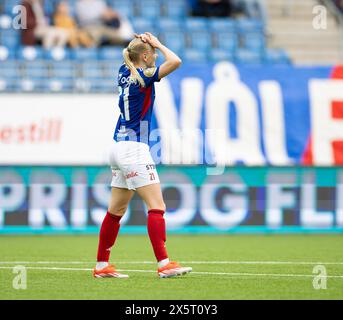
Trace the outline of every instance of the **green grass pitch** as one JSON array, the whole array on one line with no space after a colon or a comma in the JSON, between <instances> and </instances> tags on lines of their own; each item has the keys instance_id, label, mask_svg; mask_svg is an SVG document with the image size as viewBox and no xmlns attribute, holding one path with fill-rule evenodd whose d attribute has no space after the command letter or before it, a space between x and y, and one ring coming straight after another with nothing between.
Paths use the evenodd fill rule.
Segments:
<instances>
[{"instance_id":1,"label":"green grass pitch","mask_svg":"<svg viewBox=\"0 0 343 320\"><path fill-rule=\"evenodd\" d=\"M130 275L129 279L94 279L91 274L97 250L97 235L41 236L0 236L0 299L121 299L125 300L140 299L169 300L203 299L343 299L343 235L168 235L167 246L171 259L193 267L193 272L183 277L164 279L158 278L153 253L147 235L119 235L117 242L111 253L111 262L116 264L118 269ZM16 276L12 268L17 265L27 266L27 288L23 290L13 289L13 280ZM313 280L317 274L313 273L314 266L320 263L325 266L327 274L326 289L314 289Z\"/></svg>"}]
</instances>

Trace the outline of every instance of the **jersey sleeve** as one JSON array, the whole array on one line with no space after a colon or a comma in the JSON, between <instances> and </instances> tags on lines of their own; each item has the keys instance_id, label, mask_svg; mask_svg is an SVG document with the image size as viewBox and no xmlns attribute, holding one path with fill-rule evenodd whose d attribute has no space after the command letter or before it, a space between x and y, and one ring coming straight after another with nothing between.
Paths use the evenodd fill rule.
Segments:
<instances>
[{"instance_id":1,"label":"jersey sleeve","mask_svg":"<svg viewBox=\"0 0 343 320\"><path fill-rule=\"evenodd\" d=\"M145 83L146 87L147 87L151 86L154 82L158 82L160 81L158 77L160 67L158 66L159 67L148 68L144 70L141 71L140 74L142 77Z\"/></svg>"}]
</instances>

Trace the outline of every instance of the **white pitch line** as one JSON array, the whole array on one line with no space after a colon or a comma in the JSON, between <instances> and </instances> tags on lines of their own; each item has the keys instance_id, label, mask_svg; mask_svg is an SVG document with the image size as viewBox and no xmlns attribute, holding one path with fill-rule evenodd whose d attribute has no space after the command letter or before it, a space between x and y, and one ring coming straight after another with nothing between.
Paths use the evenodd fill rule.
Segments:
<instances>
[{"instance_id":1,"label":"white pitch line","mask_svg":"<svg viewBox=\"0 0 343 320\"><path fill-rule=\"evenodd\" d=\"M88 268L71 268L53 267L25 267L26 269L39 270L59 270L64 271L62 270L69 271L91 271L94 269ZM13 267L4 267L0 266L0 269L13 269Z\"/></svg>"},{"instance_id":2,"label":"white pitch line","mask_svg":"<svg viewBox=\"0 0 343 320\"><path fill-rule=\"evenodd\" d=\"M266 264L275 265L288 265L286 264L293 265L316 265L320 264L333 265L343 265L343 262L313 262L293 261L181 261L180 263L201 264L245 264L256 265L260 264L262 265Z\"/></svg>"},{"instance_id":3,"label":"white pitch line","mask_svg":"<svg viewBox=\"0 0 343 320\"><path fill-rule=\"evenodd\" d=\"M270 274L264 273L236 273L214 272L196 272L196 271L191 274L211 275L215 275L236 276L241 276L264 277L310 277L312 278L316 275L304 274L282 274L268 273ZM84 268L70 268L50 267L27 267L27 269L39 270L66 271L91 271L94 269ZM130 272L151 273L155 273L157 270L135 270L119 269L116 271L125 272ZM343 275L327 275L326 278L343 278ZM0 269L12 269L12 267L0 267Z\"/></svg>"},{"instance_id":4,"label":"white pitch line","mask_svg":"<svg viewBox=\"0 0 343 320\"><path fill-rule=\"evenodd\" d=\"M310 277L312 278L316 276L315 274L311 275L307 274L278 274L270 273L272 274L258 273L260 274L252 273L233 273L215 272L191 272L194 273L199 274L218 275L238 276L263 276L270 277L268 276L277 277ZM330 278L343 278L343 275L328 275L325 277Z\"/></svg>"},{"instance_id":5,"label":"white pitch line","mask_svg":"<svg viewBox=\"0 0 343 320\"><path fill-rule=\"evenodd\" d=\"M317 265L321 264L326 265L343 265L343 262L327 262L319 261L315 262L295 261L179 261L179 263L186 264L231 264L264 265L308 265ZM3 264L94 264L96 261L0 261L0 265ZM114 264L156 264L156 261L115 261Z\"/></svg>"},{"instance_id":6,"label":"white pitch line","mask_svg":"<svg viewBox=\"0 0 343 320\"><path fill-rule=\"evenodd\" d=\"M0 261L0 265L3 264L94 264L96 263L95 259L93 262L88 261Z\"/></svg>"}]
</instances>

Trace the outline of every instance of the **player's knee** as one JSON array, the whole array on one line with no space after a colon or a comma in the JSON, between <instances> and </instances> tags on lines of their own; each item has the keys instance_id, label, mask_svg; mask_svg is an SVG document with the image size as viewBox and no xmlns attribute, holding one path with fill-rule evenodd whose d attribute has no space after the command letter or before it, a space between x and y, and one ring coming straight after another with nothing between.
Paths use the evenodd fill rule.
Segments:
<instances>
[{"instance_id":1,"label":"player's knee","mask_svg":"<svg viewBox=\"0 0 343 320\"><path fill-rule=\"evenodd\" d=\"M166 210L166 206L164 202L152 202L147 204L148 210L161 210L165 212Z\"/></svg>"},{"instance_id":2,"label":"player's knee","mask_svg":"<svg viewBox=\"0 0 343 320\"><path fill-rule=\"evenodd\" d=\"M120 207L112 207L108 209L110 210L108 210L110 214L118 216L123 216L125 213L127 209L127 206L122 206Z\"/></svg>"}]
</instances>

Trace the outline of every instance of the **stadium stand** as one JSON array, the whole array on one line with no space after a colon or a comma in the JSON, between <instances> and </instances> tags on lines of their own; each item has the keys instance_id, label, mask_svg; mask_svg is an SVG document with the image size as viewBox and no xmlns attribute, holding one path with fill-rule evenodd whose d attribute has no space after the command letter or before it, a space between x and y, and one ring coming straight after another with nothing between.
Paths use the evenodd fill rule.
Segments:
<instances>
[{"instance_id":1,"label":"stadium stand","mask_svg":"<svg viewBox=\"0 0 343 320\"><path fill-rule=\"evenodd\" d=\"M338 14L339 10L335 8L331 0L311 0L293 1L275 0L266 2L268 11L268 29L270 32L268 39L268 47L273 48L284 48L295 63L305 65L311 64L322 65L329 65L342 63L343 47L343 22L342 15ZM322 10L324 4L325 12ZM320 18L325 16L325 19Z\"/></svg>"},{"instance_id":2,"label":"stadium stand","mask_svg":"<svg viewBox=\"0 0 343 320\"><path fill-rule=\"evenodd\" d=\"M106 4L127 16L137 34L148 30L155 34L169 47L180 55L184 62L214 63L223 60L227 60L241 64L287 64L292 63L283 45L269 45L266 21L246 16L233 16L222 18L191 17L190 12L191 1L183 0L108 0ZM13 29L12 22L17 12L12 10L16 5L21 4L21 0L3 0L0 5L0 91L21 91L66 92L70 91L75 92L112 92L116 89L114 75L122 60L122 48L117 46L105 46L98 48L54 48L48 51L39 46L23 47L20 42L20 30ZM43 2L45 13L51 20L57 0ZM75 11L75 4L77 0L68 0L72 15Z\"/></svg>"}]
</instances>

